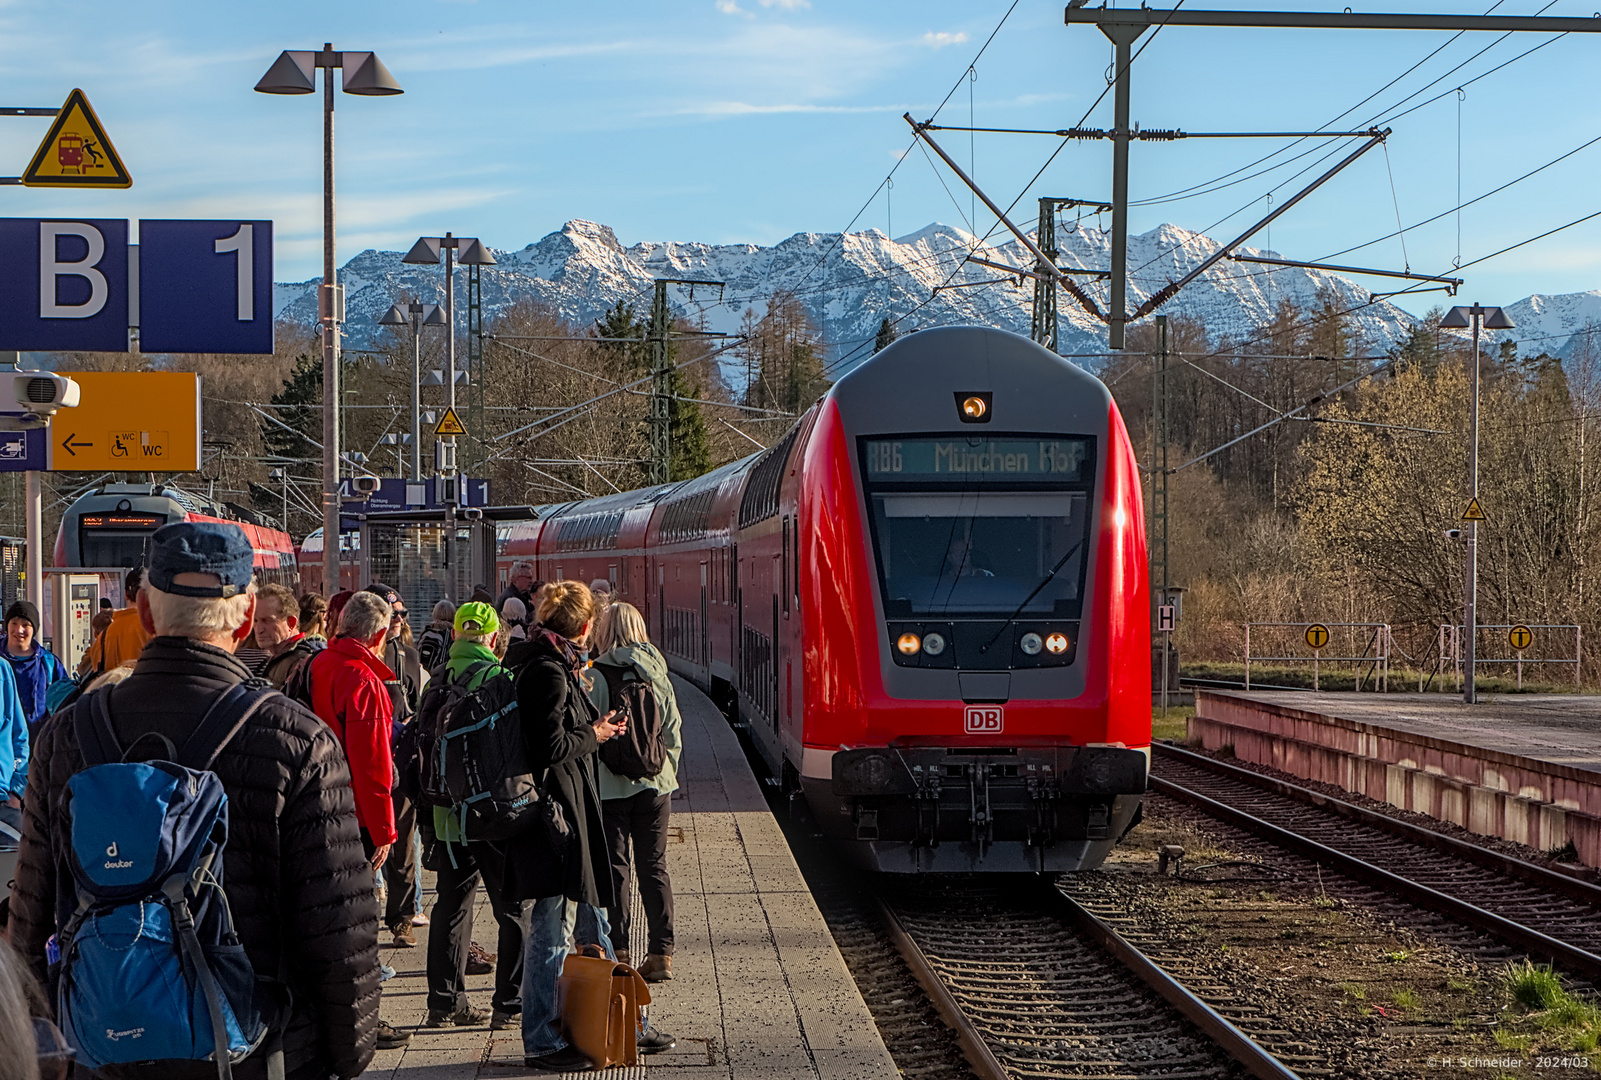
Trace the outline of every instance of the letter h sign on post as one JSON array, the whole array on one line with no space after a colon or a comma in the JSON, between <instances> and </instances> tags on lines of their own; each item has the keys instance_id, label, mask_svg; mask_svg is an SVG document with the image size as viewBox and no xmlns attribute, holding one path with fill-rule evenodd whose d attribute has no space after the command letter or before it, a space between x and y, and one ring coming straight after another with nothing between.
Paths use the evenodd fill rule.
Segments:
<instances>
[{"instance_id":1,"label":"letter h sign on post","mask_svg":"<svg viewBox=\"0 0 1601 1080\"><path fill-rule=\"evenodd\" d=\"M23 351L128 351L128 221L113 219L68 220L0 219L0 348Z\"/></svg>"}]
</instances>

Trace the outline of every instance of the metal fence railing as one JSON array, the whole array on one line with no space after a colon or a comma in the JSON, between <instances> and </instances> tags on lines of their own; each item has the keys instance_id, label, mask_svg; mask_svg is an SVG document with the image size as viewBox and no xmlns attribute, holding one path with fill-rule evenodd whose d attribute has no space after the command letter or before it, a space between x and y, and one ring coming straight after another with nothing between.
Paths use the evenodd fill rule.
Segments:
<instances>
[{"instance_id":1,"label":"metal fence railing","mask_svg":"<svg viewBox=\"0 0 1601 1080\"><path fill-rule=\"evenodd\" d=\"M1475 667L1490 665L1505 665L1514 668L1517 688L1523 688L1523 665L1572 665L1575 688L1581 686L1582 628L1573 624L1479 624L1477 629ZM1438 628L1436 674L1442 675L1447 665L1454 670L1458 690L1463 689L1464 675L1464 626L1441 624ZM1572 638L1572 655L1549 655L1551 642L1567 642L1570 633Z\"/></svg>"},{"instance_id":2,"label":"metal fence railing","mask_svg":"<svg viewBox=\"0 0 1601 1080\"><path fill-rule=\"evenodd\" d=\"M1356 667L1355 689L1359 692L1370 676L1376 692L1387 692L1390 654L1393 648L1391 629L1388 623L1344 623L1246 622L1245 627L1245 689L1250 690L1251 668L1252 663L1311 663L1315 690L1320 689L1320 669L1323 664L1350 664ZM1252 652L1253 629L1260 645L1264 639L1263 631L1271 631L1265 638L1270 652L1257 655ZM1286 630L1301 630L1300 646L1286 645ZM1339 654L1328 653L1330 647L1345 650Z\"/></svg>"}]
</instances>

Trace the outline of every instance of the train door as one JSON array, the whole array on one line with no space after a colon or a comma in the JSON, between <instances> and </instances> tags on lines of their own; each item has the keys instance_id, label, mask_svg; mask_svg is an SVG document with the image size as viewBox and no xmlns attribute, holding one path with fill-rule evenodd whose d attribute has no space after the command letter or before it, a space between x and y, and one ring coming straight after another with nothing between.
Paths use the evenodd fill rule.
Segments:
<instances>
[{"instance_id":1,"label":"train door","mask_svg":"<svg viewBox=\"0 0 1601 1080\"><path fill-rule=\"evenodd\" d=\"M658 641L662 643L664 652L671 650L673 643L669 641L667 630L668 625L667 608L665 600L665 567L658 558L656 566L658 582L658 606L659 610L658 623Z\"/></svg>"},{"instance_id":2,"label":"train door","mask_svg":"<svg viewBox=\"0 0 1601 1080\"><path fill-rule=\"evenodd\" d=\"M769 715L775 735L780 729L779 691L780 683L780 591L781 556L774 556L772 560L773 581L772 606L772 632L768 670L768 684L764 689L770 705Z\"/></svg>"},{"instance_id":3,"label":"train door","mask_svg":"<svg viewBox=\"0 0 1601 1080\"><path fill-rule=\"evenodd\" d=\"M732 612L728 622L730 634L730 666L738 680L741 671L740 642L740 629L743 623L742 591L740 586L738 548L737 541L733 541L728 551L729 585L728 601L732 606Z\"/></svg>"},{"instance_id":4,"label":"train door","mask_svg":"<svg viewBox=\"0 0 1601 1080\"><path fill-rule=\"evenodd\" d=\"M709 610L708 603L709 563L703 560L699 563L700 581L700 601L699 652L701 666L707 669L707 677L710 678Z\"/></svg>"}]
</instances>

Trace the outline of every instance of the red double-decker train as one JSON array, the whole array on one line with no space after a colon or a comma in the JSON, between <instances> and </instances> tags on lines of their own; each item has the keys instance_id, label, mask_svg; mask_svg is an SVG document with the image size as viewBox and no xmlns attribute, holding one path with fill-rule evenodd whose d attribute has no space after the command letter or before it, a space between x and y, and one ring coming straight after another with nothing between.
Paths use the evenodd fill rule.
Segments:
<instances>
[{"instance_id":1,"label":"red double-decker train","mask_svg":"<svg viewBox=\"0 0 1601 1080\"><path fill-rule=\"evenodd\" d=\"M689 481L540 509L536 520L502 525L497 558L502 582L514 560L530 559L543 580L609 578L617 597L640 607L673 670L710 693L742 724L771 772L858 865L891 872L1066 871L1096 866L1139 816L1148 768L1150 733L1150 631L1142 503L1135 459L1119 412L1101 381L1027 339L989 328L953 327L919 331L891 344L840 380L772 448Z\"/></svg>"}]
</instances>

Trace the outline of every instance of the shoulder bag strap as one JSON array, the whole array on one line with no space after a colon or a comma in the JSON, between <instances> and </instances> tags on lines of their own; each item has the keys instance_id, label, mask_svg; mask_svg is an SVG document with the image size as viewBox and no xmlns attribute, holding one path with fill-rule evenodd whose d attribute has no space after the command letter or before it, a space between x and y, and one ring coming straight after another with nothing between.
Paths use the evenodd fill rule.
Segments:
<instances>
[{"instance_id":1,"label":"shoulder bag strap","mask_svg":"<svg viewBox=\"0 0 1601 1080\"><path fill-rule=\"evenodd\" d=\"M123 756L123 749L116 737L107 702L110 688L102 687L82 696L74 706L73 721L85 768L120 761Z\"/></svg>"},{"instance_id":2,"label":"shoulder bag strap","mask_svg":"<svg viewBox=\"0 0 1601 1080\"><path fill-rule=\"evenodd\" d=\"M265 702L278 693L270 684L258 679L248 679L230 688L216 700L185 742L175 760L187 767L203 771L209 771L217 757L237 733Z\"/></svg>"}]
</instances>

